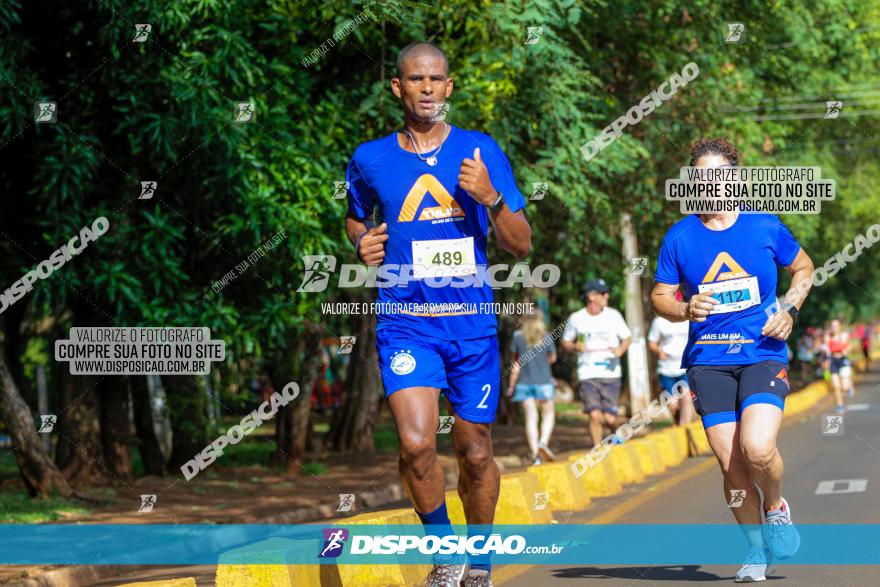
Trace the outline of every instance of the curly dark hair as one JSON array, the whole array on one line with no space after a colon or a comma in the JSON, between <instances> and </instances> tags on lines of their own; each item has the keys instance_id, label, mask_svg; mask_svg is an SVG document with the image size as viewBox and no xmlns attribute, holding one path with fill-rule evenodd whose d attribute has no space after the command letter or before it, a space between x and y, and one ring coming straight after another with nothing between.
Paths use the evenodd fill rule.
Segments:
<instances>
[{"instance_id":1,"label":"curly dark hair","mask_svg":"<svg viewBox=\"0 0 880 587\"><path fill-rule=\"evenodd\" d=\"M695 166L697 160L703 156L711 154L723 156L734 166L739 165L740 154L736 147L729 141L725 138L704 138L699 140L692 144L690 148L691 156L690 166Z\"/></svg>"}]
</instances>

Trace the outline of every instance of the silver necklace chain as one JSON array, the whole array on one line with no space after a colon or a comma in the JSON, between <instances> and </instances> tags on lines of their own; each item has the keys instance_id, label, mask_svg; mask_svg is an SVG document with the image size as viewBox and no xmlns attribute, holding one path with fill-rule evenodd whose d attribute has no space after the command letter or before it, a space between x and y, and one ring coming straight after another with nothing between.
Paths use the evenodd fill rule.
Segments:
<instances>
[{"instance_id":1,"label":"silver necklace chain","mask_svg":"<svg viewBox=\"0 0 880 587\"><path fill-rule=\"evenodd\" d=\"M426 157L422 157L422 154L418 152L418 149L411 133L407 129L403 129L409 138L413 147L415 153L419 158L421 160L430 163L429 160L434 159L436 165L436 159L442 149L446 132L448 125L444 120L443 122L443 131L441 134L441 141L435 152L433 154Z\"/></svg>"}]
</instances>

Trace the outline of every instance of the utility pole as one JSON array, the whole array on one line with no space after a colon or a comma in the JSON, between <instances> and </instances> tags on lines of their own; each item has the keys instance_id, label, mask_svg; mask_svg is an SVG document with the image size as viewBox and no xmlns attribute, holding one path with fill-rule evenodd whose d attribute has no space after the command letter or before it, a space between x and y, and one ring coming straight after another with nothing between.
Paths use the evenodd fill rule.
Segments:
<instances>
[{"instance_id":1,"label":"utility pole","mask_svg":"<svg viewBox=\"0 0 880 587\"><path fill-rule=\"evenodd\" d=\"M650 400L650 388L648 363L640 280L642 274L647 268L647 260L639 259L637 240L631 217L627 212L621 215L621 232L623 243L622 249L626 268L625 307L625 317L632 334L632 341L627 353L628 379L632 412L635 413L647 407Z\"/></svg>"}]
</instances>

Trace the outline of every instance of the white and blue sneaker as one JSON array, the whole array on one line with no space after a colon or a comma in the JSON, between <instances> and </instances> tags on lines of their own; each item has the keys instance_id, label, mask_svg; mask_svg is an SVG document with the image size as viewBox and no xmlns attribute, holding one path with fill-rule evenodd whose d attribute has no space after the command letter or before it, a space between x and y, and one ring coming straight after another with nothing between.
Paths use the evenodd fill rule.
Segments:
<instances>
[{"instance_id":1,"label":"white and blue sneaker","mask_svg":"<svg viewBox=\"0 0 880 587\"><path fill-rule=\"evenodd\" d=\"M489 571L483 570L471 569L462 582L462 587L495 587L491 579L491 575Z\"/></svg>"},{"instance_id":2,"label":"white and blue sneaker","mask_svg":"<svg viewBox=\"0 0 880 587\"><path fill-rule=\"evenodd\" d=\"M435 563L426 580L426 587L459 587L469 565L450 561L450 564L439 563Z\"/></svg>"},{"instance_id":3,"label":"white and blue sneaker","mask_svg":"<svg viewBox=\"0 0 880 587\"><path fill-rule=\"evenodd\" d=\"M791 520L790 506L786 500L782 497L782 505L777 509L766 512L764 529L765 541L774 557L781 559L790 558L798 551L800 544L800 537Z\"/></svg>"},{"instance_id":4,"label":"white and blue sneaker","mask_svg":"<svg viewBox=\"0 0 880 587\"><path fill-rule=\"evenodd\" d=\"M765 581L767 576L771 574L774 570L772 563L772 554L762 546L752 546L743 565L735 577L735 582L756 582Z\"/></svg>"}]
</instances>

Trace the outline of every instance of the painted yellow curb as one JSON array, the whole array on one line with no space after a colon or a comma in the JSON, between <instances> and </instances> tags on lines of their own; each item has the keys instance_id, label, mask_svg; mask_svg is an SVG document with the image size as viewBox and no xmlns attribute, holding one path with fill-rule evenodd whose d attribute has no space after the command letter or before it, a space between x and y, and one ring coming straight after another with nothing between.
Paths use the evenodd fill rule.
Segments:
<instances>
[{"instance_id":1,"label":"painted yellow curb","mask_svg":"<svg viewBox=\"0 0 880 587\"><path fill-rule=\"evenodd\" d=\"M580 476L579 481L585 488L590 497L602 497L614 495L623 491L614 465L608 456L590 468L592 460L589 453L572 455L569 459L569 465L576 479Z\"/></svg>"},{"instance_id":2,"label":"painted yellow curb","mask_svg":"<svg viewBox=\"0 0 880 587\"><path fill-rule=\"evenodd\" d=\"M319 552L321 546L318 539L303 541L297 541L281 538L272 538L261 542L232 550L221 555L216 574L215 583L216 587L285 587L304 584L321 585L321 565L286 565L285 562L290 560L289 553L296 549L312 546L315 553ZM236 560L237 556L249 553L248 560L259 560L261 564L231 564L223 561ZM259 555L253 554L259 551Z\"/></svg>"},{"instance_id":3,"label":"painted yellow curb","mask_svg":"<svg viewBox=\"0 0 880 587\"><path fill-rule=\"evenodd\" d=\"M448 490L445 494L448 514L453 525L462 525L466 524L466 519L463 504L458 494L457 490Z\"/></svg>"},{"instance_id":4,"label":"painted yellow curb","mask_svg":"<svg viewBox=\"0 0 880 587\"><path fill-rule=\"evenodd\" d=\"M678 464L677 454L668 436L662 433L652 433L645 437L645 439L654 442L660 454L661 460L665 468L673 467Z\"/></svg>"},{"instance_id":5,"label":"painted yellow curb","mask_svg":"<svg viewBox=\"0 0 880 587\"><path fill-rule=\"evenodd\" d=\"M555 462L528 467L527 471L535 475L542 491L548 494L550 503L554 510L580 510L585 508L590 504L591 499L584 485L576 479L568 463L564 462Z\"/></svg>"},{"instance_id":6,"label":"painted yellow curb","mask_svg":"<svg viewBox=\"0 0 880 587\"><path fill-rule=\"evenodd\" d=\"M622 484L612 460L606 458L598 467L605 469L606 479L606 496L615 495L622 492Z\"/></svg>"},{"instance_id":7,"label":"painted yellow curb","mask_svg":"<svg viewBox=\"0 0 880 587\"><path fill-rule=\"evenodd\" d=\"M685 461L689 457L688 444L688 439L686 429L683 427L680 426L676 427L671 427L664 432L670 439L676 451L679 464Z\"/></svg>"},{"instance_id":8,"label":"painted yellow curb","mask_svg":"<svg viewBox=\"0 0 880 587\"><path fill-rule=\"evenodd\" d=\"M500 492L495 514L495 524L551 524L553 503L545 504L543 509L535 509L537 501L536 494L543 493L541 486L536 476L529 472L518 472L501 476Z\"/></svg>"},{"instance_id":9,"label":"painted yellow curb","mask_svg":"<svg viewBox=\"0 0 880 587\"><path fill-rule=\"evenodd\" d=\"M625 445L614 446L609 456L605 458L610 460L614 468L618 478L622 484L630 484L643 482L646 476L642 468L634 447L628 447Z\"/></svg>"},{"instance_id":10,"label":"painted yellow curb","mask_svg":"<svg viewBox=\"0 0 880 587\"><path fill-rule=\"evenodd\" d=\"M687 433L689 438L690 456L696 456L708 454L711 450L707 436L703 427L702 421L698 420L687 425Z\"/></svg>"},{"instance_id":11,"label":"painted yellow curb","mask_svg":"<svg viewBox=\"0 0 880 587\"><path fill-rule=\"evenodd\" d=\"M119 587L180 587L196 587L196 582L194 578L177 578L175 579L169 579L157 581L140 582L121 584Z\"/></svg>"},{"instance_id":12,"label":"painted yellow curb","mask_svg":"<svg viewBox=\"0 0 880 587\"><path fill-rule=\"evenodd\" d=\"M536 467L530 467L526 472L502 474L500 492L495 514L495 524L543 524L552 522L552 509L561 507L552 497L550 502L544 509L532 510L536 502L535 493L550 493L544 490L544 485L535 471ZM445 495L448 510L451 522L455 525L463 525L467 523L462 502L456 490L448 490ZM549 464L540 466L553 466Z\"/></svg>"},{"instance_id":13,"label":"painted yellow curb","mask_svg":"<svg viewBox=\"0 0 880 587\"><path fill-rule=\"evenodd\" d=\"M430 565L387 564L377 565L284 565L284 561L290 560L289 554L292 549L311 549L317 555L321 546L319 539L300 541L274 538L259 543L224 553L218 566L215 583L219 587L292 587L302 585L377 587L389 585L408 585L422 581L430 570ZM398 509L379 512L360 514L338 522L354 525L379 525L420 524L419 518L412 509ZM280 564L222 564L224 560L234 560L236 555L259 550L261 563L276 562Z\"/></svg>"},{"instance_id":14,"label":"painted yellow curb","mask_svg":"<svg viewBox=\"0 0 880 587\"><path fill-rule=\"evenodd\" d=\"M321 585L339 585L343 587L355 586L362 587L383 587L387 585L410 585L424 580L431 569L430 565L399 564L400 565L383 564L381 565L327 565ZM404 508L356 515L344 521L349 524L390 525L405 525L422 524L414 510L410 508ZM297 583L298 586L310 583ZM334 576L333 570L338 577Z\"/></svg>"},{"instance_id":15,"label":"painted yellow curb","mask_svg":"<svg viewBox=\"0 0 880 587\"><path fill-rule=\"evenodd\" d=\"M664 472L666 468L660 449L655 441L649 436L641 438L629 440L627 444L632 444L638 452L643 470L649 475L656 475Z\"/></svg>"}]
</instances>

